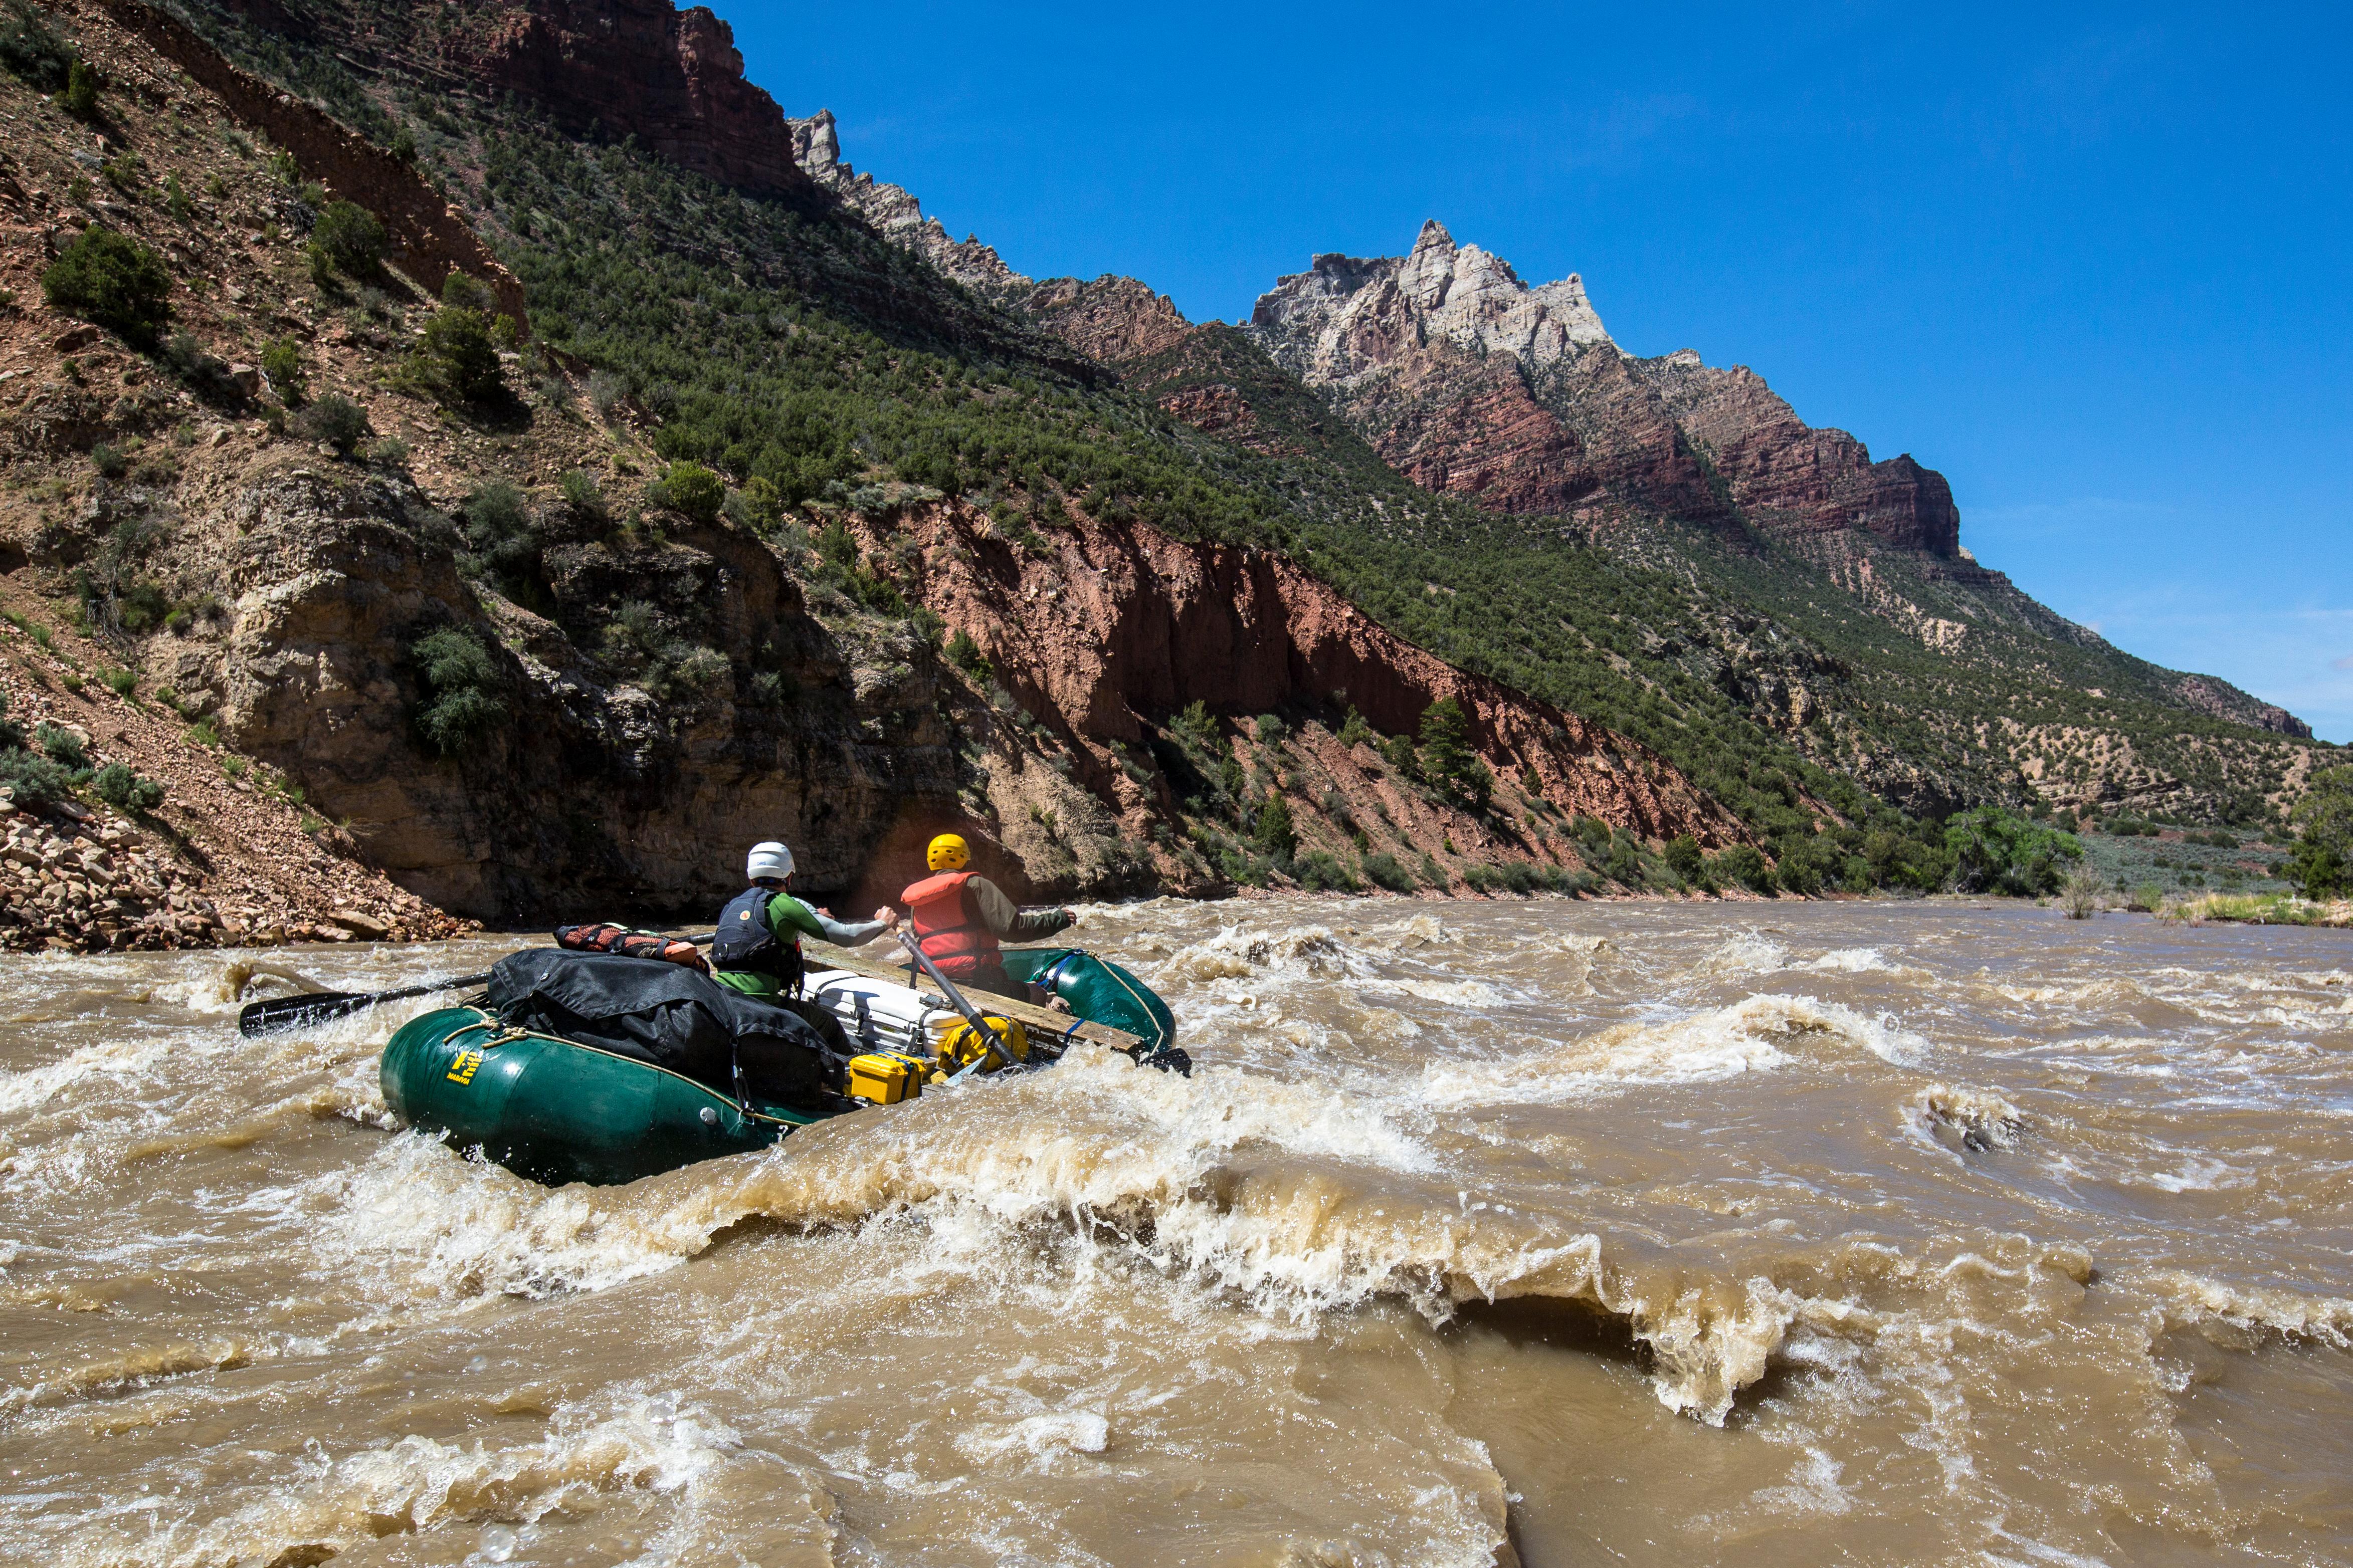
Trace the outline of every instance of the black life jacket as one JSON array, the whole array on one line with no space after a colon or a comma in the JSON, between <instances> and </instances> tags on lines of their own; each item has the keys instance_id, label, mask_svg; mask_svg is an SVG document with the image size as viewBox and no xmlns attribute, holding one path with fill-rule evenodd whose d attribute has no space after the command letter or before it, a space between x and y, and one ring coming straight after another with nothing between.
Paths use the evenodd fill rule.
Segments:
<instances>
[{"instance_id":1,"label":"black life jacket","mask_svg":"<svg viewBox=\"0 0 2353 1568\"><path fill-rule=\"evenodd\" d=\"M721 912L712 949L712 964L715 970L759 973L776 978L784 993L798 993L805 970L797 933L785 939L772 926L768 906L780 891L754 884L728 903Z\"/></svg>"}]
</instances>

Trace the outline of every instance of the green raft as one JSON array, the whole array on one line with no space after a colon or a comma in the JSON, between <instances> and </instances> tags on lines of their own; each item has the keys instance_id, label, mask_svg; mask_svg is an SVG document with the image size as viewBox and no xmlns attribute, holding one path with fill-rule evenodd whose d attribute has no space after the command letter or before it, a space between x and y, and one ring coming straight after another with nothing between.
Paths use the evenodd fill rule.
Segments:
<instances>
[{"instance_id":1,"label":"green raft","mask_svg":"<svg viewBox=\"0 0 2353 1568\"><path fill-rule=\"evenodd\" d=\"M698 1162L768 1147L800 1127L853 1108L814 1111L753 1101L745 1105L692 1078L645 1060L561 1037L510 1027L480 1007L461 1006L428 1012L402 1026L385 1046L379 1070L387 1106L407 1123L543 1184L622 1184ZM1064 999L1074 1016L1125 1031L1144 1042L1137 1058L1182 1071L1190 1067L1174 1048L1175 1021L1158 996L1124 967L1073 948L1005 950L1008 973Z\"/></svg>"},{"instance_id":2,"label":"green raft","mask_svg":"<svg viewBox=\"0 0 2353 1568\"><path fill-rule=\"evenodd\" d=\"M408 1123L463 1148L480 1147L485 1157L533 1180L554 1185L577 1181L601 1184L624 1183L690 1163L765 1147L823 1115L755 1103L748 1112L714 1089L658 1065L556 1037L510 1030L480 1008L456 1006L426 1014L400 1027L385 1048L379 1076L387 1105Z\"/></svg>"}]
</instances>

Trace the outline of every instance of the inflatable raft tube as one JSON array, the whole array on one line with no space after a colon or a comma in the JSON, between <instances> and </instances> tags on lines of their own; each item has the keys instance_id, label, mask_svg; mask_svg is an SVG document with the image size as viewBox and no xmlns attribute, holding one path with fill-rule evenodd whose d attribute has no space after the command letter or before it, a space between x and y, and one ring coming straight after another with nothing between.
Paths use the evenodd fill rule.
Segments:
<instances>
[{"instance_id":1,"label":"inflatable raft tube","mask_svg":"<svg viewBox=\"0 0 2353 1568\"><path fill-rule=\"evenodd\" d=\"M1075 1016L1124 1031L1144 1042L1144 1055L1169 1052L1176 1045L1176 1026L1173 1015L1156 993L1124 966L1082 950L1068 948L1008 949L1001 951L1005 968L1013 980L1037 985L1067 1003Z\"/></svg>"},{"instance_id":2,"label":"inflatable raft tube","mask_svg":"<svg viewBox=\"0 0 2353 1568\"><path fill-rule=\"evenodd\" d=\"M458 1006L425 1014L402 1026L385 1047L380 1068L381 1087L389 1108L411 1124L466 1150L479 1146L487 1158L534 1181L554 1185L574 1182L617 1184L705 1160L764 1148L824 1115L755 1104L749 1111L704 1084L649 1062L552 1036L511 1030L480 1009Z\"/></svg>"}]
</instances>

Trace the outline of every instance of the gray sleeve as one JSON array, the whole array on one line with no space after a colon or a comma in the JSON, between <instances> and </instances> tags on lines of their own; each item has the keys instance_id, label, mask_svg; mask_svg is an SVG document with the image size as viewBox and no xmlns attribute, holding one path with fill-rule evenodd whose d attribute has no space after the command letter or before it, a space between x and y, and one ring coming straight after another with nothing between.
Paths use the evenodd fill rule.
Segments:
<instances>
[{"instance_id":1,"label":"gray sleeve","mask_svg":"<svg viewBox=\"0 0 2353 1568\"><path fill-rule=\"evenodd\" d=\"M886 928L883 921L869 921L844 923L834 920L829 916L812 910L827 941L840 946L858 946L871 941Z\"/></svg>"}]
</instances>

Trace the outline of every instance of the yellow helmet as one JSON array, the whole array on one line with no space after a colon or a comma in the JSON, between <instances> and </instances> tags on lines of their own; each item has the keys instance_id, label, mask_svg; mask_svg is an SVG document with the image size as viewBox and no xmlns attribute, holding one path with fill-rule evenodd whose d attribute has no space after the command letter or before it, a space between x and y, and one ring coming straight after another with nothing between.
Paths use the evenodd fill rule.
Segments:
<instances>
[{"instance_id":1,"label":"yellow helmet","mask_svg":"<svg viewBox=\"0 0 2353 1568\"><path fill-rule=\"evenodd\" d=\"M927 851L927 867L934 871L948 871L960 870L970 863L971 856L966 841L956 834L943 834L931 840Z\"/></svg>"}]
</instances>

